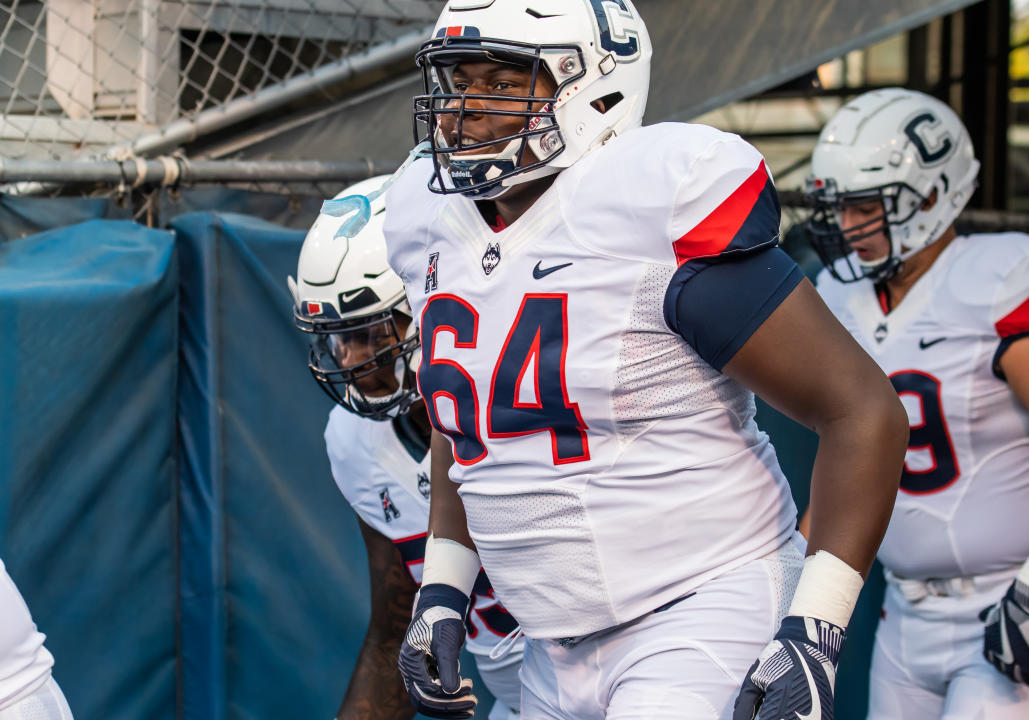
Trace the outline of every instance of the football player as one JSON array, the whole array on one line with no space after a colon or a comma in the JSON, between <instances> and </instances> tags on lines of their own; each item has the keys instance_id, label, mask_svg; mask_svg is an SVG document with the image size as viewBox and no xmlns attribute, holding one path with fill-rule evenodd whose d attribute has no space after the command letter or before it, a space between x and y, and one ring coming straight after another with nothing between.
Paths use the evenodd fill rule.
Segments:
<instances>
[{"instance_id":1,"label":"football player","mask_svg":"<svg viewBox=\"0 0 1029 720\"><path fill-rule=\"evenodd\" d=\"M808 192L817 207L810 224L813 242L825 266L817 284L823 298L849 331L888 374L910 417L910 438L899 495L879 556L886 571L887 589L871 667L869 718L919 720L981 717L997 720L1029 718L1029 534L1025 528L1029 491L1029 237L1017 232L959 236L953 223L974 191L979 168L967 131L955 113L941 101L916 91L894 88L865 93L843 106L824 128L814 150Z\"/></svg>"},{"instance_id":2,"label":"football player","mask_svg":"<svg viewBox=\"0 0 1029 720\"><path fill-rule=\"evenodd\" d=\"M891 512L906 446L907 420L889 381L832 316L795 264L777 247L780 206L761 154L738 137L703 126L674 124L640 127L649 85L650 41L644 23L629 0L450 0L416 60L425 72L426 93L414 102L432 158L415 161L390 187L386 233L390 264L400 274L421 327L422 347L418 381L434 431L432 506L421 594L398 661L421 711L460 718L459 704L471 695L450 659L461 640L460 619L481 562L527 639L522 669L521 713L527 718L831 718L835 665L851 612ZM814 474L814 531L804 560L791 493L767 437L755 426L753 391L820 434Z\"/></svg>"},{"instance_id":3,"label":"football player","mask_svg":"<svg viewBox=\"0 0 1029 720\"><path fill-rule=\"evenodd\" d=\"M429 422L413 380L419 340L400 280L387 264L383 237L384 199L376 195L386 176L357 183L327 203L306 237L298 262L297 280L289 282L295 302L295 322L310 338L309 368L321 387L338 404L330 413L324 437L335 483L357 513L367 552L371 579L371 620L359 657L338 717L348 720L410 718L414 713L395 663L421 576L429 508ZM467 613L468 650L476 657L478 671L497 700L488 717L497 720L518 717L520 645L516 642L509 652L491 652L517 625L496 601L485 573L477 573L471 606Z\"/></svg>"},{"instance_id":4,"label":"football player","mask_svg":"<svg viewBox=\"0 0 1029 720\"><path fill-rule=\"evenodd\" d=\"M0 560L0 720L71 720L72 715L62 691L52 676L53 657L43 644L45 636L37 630L24 600Z\"/></svg>"}]
</instances>

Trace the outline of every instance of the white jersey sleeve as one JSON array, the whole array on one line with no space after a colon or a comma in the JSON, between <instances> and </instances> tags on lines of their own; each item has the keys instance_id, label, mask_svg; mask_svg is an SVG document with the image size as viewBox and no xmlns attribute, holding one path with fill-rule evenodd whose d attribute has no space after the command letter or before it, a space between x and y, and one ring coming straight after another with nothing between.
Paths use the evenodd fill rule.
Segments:
<instances>
[{"instance_id":1,"label":"white jersey sleeve","mask_svg":"<svg viewBox=\"0 0 1029 720\"><path fill-rule=\"evenodd\" d=\"M570 177L562 182L562 208L566 214L574 208L589 206L592 212L568 218L580 241L600 253L678 267L691 261L776 245L778 238L778 221L757 234L755 210L760 213L765 202L774 203L778 213L777 199L761 153L737 136L705 126L666 123L630 132L605 146L603 154L592 155L565 171ZM646 168L646 173L616 172L620 168ZM601 197L613 198L611 202L596 202Z\"/></svg>"},{"instance_id":2,"label":"white jersey sleeve","mask_svg":"<svg viewBox=\"0 0 1029 720\"><path fill-rule=\"evenodd\" d=\"M955 325L983 332L991 332L1001 338L1029 330L1029 306L1025 305L1029 297L1029 236L1019 233L977 235L959 239L961 264L948 264L949 269L942 292L952 298L947 304L954 315Z\"/></svg>"},{"instance_id":3,"label":"white jersey sleeve","mask_svg":"<svg viewBox=\"0 0 1029 720\"><path fill-rule=\"evenodd\" d=\"M54 662L53 657L43 645L45 636L37 630L24 600L5 569L4 563L0 559L0 712L34 691L48 679Z\"/></svg>"},{"instance_id":4,"label":"white jersey sleeve","mask_svg":"<svg viewBox=\"0 0 1029 720\"><path fill-rule=\"evenodd\" d=\"M1011 243L1017 247L1016 258L1021 254L1021 259L1007 265L1007 271L997 284L997 290L990 318L997 333L1003 342L1026 336L1029 332L1029 235L1013 234Z\"/></svg>"},{"instance_id":5,"label":"white jersey sleeve","mask_svg":"<svg viewBox=\"0 0 1029 720\"><path fill-rule=\"evenodd\" d=\"M386 215L384 230L387 246L387 259L392 269L401 277L409 296L423 288L428 292L429 284L426 276L428 271L427 248L432 242L430 230L441 207L436 197L427 190L427 184L433 171L433 162L427 159L420 159L412 163L391 186L386 195L386 206L391 209ZM437 273L445 273L449 270L444 265ZM436 284L441 280L437 274Z\"/></svg>"}]
</instances>

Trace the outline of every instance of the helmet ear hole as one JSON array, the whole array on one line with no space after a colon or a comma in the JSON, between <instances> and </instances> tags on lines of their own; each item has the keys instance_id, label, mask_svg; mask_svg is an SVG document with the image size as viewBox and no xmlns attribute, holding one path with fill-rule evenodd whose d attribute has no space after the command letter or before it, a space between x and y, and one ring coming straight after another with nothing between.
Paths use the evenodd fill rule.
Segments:
<instances>
[{"instance_id":1,"label":"helmet ear hole","mask_svg":"<svg viewBox=\"0 0 1029 720\"><path fill-rule=\"evenodd\" d=\"M602 114L606 114L610 110L625 98L622 93L617 91L592 101L590 104L593 108Z\"/></svg>"},{"instance_id":2,"label":"helmet ear hole","mask_svg":"<svg viewBox=\"0 0 1029 720\"><path fill-rule=\"evenodd\" d=\"M927 198L926 198L921 207L922 210L929 210L936 205L938 197L938 193L937 188L934 187Z\"/></svg>"}]
</instances>

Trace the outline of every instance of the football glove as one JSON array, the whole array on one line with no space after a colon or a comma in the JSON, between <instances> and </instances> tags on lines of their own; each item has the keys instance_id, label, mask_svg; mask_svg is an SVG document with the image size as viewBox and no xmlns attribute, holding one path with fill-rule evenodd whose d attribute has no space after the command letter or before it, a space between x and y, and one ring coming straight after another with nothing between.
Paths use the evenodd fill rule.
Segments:
<instances>
[{"instance_id":1,"label":"football glove","mask_svg":"<svg viewBox=\"0 0 1029 720\"><path fill-rule=\"evenodd\" d=\"M418 712L431 717L461 720L473 717L477 701L472 692L472 681L460 677L459 657L465 637L465 617L470 597L450 585L437 583L421 587L413 618L401 646L398 665L413 706Z\"/></svg>"},{"instance_id":2,"label":"football glove","mask_svg":"<svg viewBox=\"0 0 1029 720\"><path fill-rule=\"evenodd\" d=\"M1016 578L1002 599L996 604L983 610L978 617L986 623L983 653L986 658L1000 672L1016 683L1029 684L1029 586L1020 579Z\"/></svg>"},{"instance_id":3,"label":"football glove","mask_svg":"<svg viewBox=\"0 0 1029 720\"><path fill-rule=\"evenodd\" d=\"M788 616L782 622L778 632L749 670L734 706L733 720L832 720L836 667L845 632L842 628L826 621L808 617Z\"/></svg>"}]
</instances>

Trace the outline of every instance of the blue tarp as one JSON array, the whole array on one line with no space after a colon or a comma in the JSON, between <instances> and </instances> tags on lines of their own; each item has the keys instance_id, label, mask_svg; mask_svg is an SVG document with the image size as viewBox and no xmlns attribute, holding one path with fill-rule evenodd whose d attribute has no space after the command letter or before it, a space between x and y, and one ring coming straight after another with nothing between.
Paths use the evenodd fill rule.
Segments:
<instances>
[{"instance_id":1,"label":"blue tarp","mask_svg":"<svg viewBox=\"0 0 1029 720\"><path fill-rule=\"evenodd\" d=\"M133 720L175 718L175 420L177 356L177 267L172 235L127 222L95 221L0 244L0 551L57 660L55 674L78 717Z\"/></svg>"},{"instance_id":2,"label":"blue tarp","mask_svg":"<svg viewBox=\"0 0 1029 720\"><path fill-rule=\"evenodd\" d=\"M173 221L182 259L182 369L180 389L182 516L182 658L186 718L330 718L341 700L363 636L368 614L367 570L363 545L353 514L332 481L321 435L331 403L312 381L306 367L306 343L294 326L285 276L293 274L304 232L288 230L248 216L193 212Z\"/></svg>"}]
</instances>

